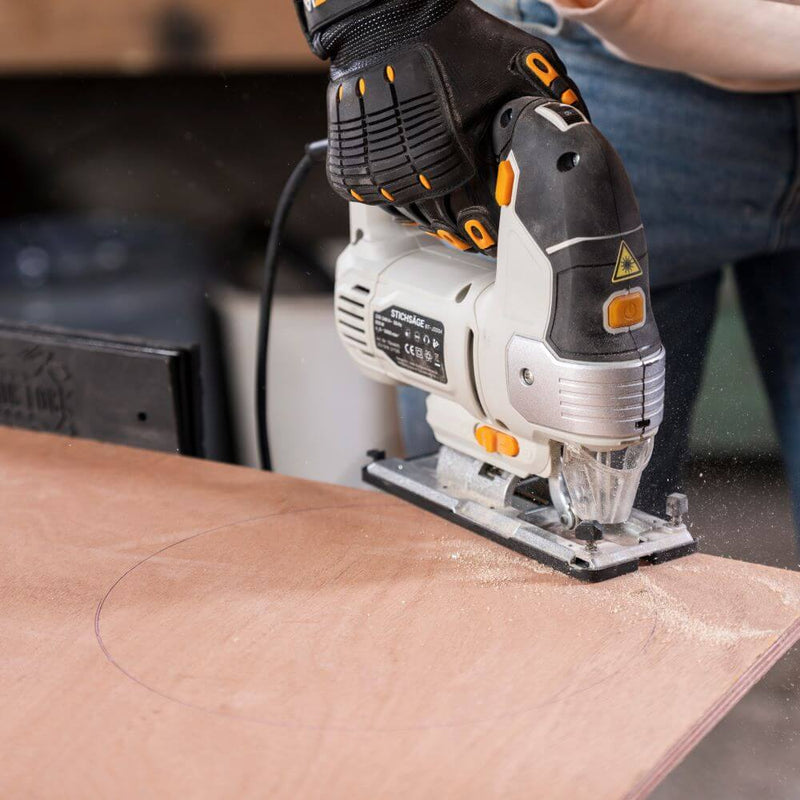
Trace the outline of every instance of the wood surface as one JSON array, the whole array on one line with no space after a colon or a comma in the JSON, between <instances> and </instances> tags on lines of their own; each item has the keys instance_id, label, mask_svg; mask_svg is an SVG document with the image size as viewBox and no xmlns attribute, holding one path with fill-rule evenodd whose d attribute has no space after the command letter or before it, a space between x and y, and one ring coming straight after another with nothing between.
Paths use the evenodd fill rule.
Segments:
<instances>
[{"instance_id":1,"label":"wood surface","mask_svg":"<svg viewBox=\"0 0 800 800\"><path fill-rule=\"evenodd\" d=\"M301 31L291 0L107 0L0 0L0 70L7 72L74 71L94 70L136 72L183 63L224 69L271 68L321 68L321 63L311 55Z\"/></svg>"},{"instance_id":2,"label":"wood surface","mask_svg":"<svg viewBox=\"0 0 800 800\"><path fill-rule=\"evenodd\" d=\"M426 513L382 495L317 484L189 459L0 428L0 782L0 798L130 798L601 798L643 797L800 635L800 574L699 555L593 586L580 584Z\"/></svg>"}]
</instances>

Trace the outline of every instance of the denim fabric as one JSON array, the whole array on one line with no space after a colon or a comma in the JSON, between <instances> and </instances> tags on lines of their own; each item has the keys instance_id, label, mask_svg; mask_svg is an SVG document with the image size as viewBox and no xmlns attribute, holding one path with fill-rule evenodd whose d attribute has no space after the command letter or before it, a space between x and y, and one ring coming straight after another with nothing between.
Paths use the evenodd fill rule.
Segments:
<instances>
[{"instance_id":1,"label":"denim fabric","mask_svg":"<svg viewBox=\"0 0 800 800\"><path fill-rule=\"evenodd\" d=\"M796 170L800 149L798 139L799 95L733 93L720 90L684 75L634 65L611 55L594 35L569 21L560 23L552 8L536 0L480 0L483 7L519 23L530 32L548 39L555 47L586 100L595 123L622 156L637 194L648 239L653 286L663 286L718 270L721 266L760 254L800 248L800 184Z\"/></svg>"},{"instance_id":2,"label":"denim fabric","mask_svg":"<svg viewBox=\"0 0 800 800\"><path fill-rule=\"evenodd\" d=\"M752 343L767 387L781 441L794 498L796 519L800 520L800 266L800 94L751 94L722 91L685 75L634 65L611 55L591 32L579 25L560 19L551 7L537 0L479 0L479 5L551 42L580 88L596 124L621 155L638 196L648 241L654 309L667 351L667 415L659 435L653 461L644 478L638 502L642 509L663 514L664 495L681 487L681 468L686 459L690 418L700 386L706 350L715 313L721 270L732 263Z\"/></svg>"}]
</instances>

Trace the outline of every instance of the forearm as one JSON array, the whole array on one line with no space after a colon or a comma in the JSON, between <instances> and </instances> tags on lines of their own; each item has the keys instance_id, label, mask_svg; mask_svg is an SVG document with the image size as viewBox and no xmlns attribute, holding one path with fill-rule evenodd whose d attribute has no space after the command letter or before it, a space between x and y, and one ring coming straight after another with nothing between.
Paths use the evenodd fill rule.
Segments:
<instances>
[{"instance_id":1,"label":"forearm","mask_svg":"<svg viewBox=\"0 0 800 800\"><path fill-rule=\"evenodd\" d=\"M553 6L567 18L584 24L604 40L611 51L628 60L649 66L687 73L727 89L743 91L791 91L800 89L800 7L796 3L776 2L772 0L626 0L553 0Z\"/></svg>"}]
</instances>

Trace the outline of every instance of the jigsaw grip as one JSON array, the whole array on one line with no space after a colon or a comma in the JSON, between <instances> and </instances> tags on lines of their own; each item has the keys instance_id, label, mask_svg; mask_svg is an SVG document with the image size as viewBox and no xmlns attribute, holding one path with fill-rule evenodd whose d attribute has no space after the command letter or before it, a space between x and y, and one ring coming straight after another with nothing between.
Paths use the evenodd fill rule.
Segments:
<instances>
[{"instance_id":1,"label":"jigsaw grip","mask_svg":"<svg viewBox=\"0 0 800 800\"><path fill-rule=\"evenodd\" d=\"M651 356L661 351L661 343L650 302L647 244L635 194L620 158L602 134L576 108L555 102L528 97L508 105L498 116L495 126L495 148L501 162L497 201L503 205L498 257L498 282L517 288L526 281L519 273L519 240L529 238L532 259L543 264L538 289L549 292L549 303L538 302L541 312L542 337L560 358L592 362L619 361ZM504 271L513 273L506 282Z\"/></svg>"}]
</instances>

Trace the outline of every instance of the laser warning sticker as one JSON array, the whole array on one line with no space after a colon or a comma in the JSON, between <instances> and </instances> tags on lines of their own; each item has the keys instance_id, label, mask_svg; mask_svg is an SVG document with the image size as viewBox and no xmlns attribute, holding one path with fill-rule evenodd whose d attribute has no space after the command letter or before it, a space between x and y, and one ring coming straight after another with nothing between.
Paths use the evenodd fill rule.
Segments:
<instances>
[{"instance_id":1,"label":"laser warning sticker","mask_svg":"<svg viewBox=\"0 0 800 800\"><path fill-rule=\"evenodd\" d=\"M643 272L641 265L624 240L621 244L615 268L612 279L612 283L617 283L642 276Z\"/></svg>"},{"instance_id":2,"label":"laser warning sticker","mask_svg":"<svg viewBox=\"0 0 800 800\"><path fill-rule=\"evenodd\" d=\"M402 368L441 383L447 383L444 353L444 324L438 321L399 307L393 306L387 309L374 313L374 334L377 348L388 355L395 364Z\"/></svg>"}]
</instances>

